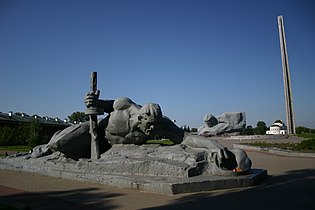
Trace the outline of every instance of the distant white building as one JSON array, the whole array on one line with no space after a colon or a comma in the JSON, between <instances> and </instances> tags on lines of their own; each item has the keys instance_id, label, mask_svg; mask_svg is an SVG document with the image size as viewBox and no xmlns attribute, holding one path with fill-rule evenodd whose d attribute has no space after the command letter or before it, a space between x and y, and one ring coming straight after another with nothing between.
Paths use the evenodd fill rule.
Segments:
<instances>
[{"instance_id":1,"label":"distant white building","mask_svg":"<svg viewBox=\"0 0 315 210\"><path fill-rule=\"evenodd\" d=\"M280 120L276 120L270 127L269 130L266 131L266 134L275 135L283 134L287 134L287 129L284 123Z\"/></svg>"}]
</instances>

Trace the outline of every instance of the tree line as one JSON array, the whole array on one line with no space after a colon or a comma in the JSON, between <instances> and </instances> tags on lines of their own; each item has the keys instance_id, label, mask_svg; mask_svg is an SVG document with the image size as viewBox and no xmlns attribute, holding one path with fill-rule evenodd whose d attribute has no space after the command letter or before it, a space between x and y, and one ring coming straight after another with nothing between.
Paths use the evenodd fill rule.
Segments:
<instances>
[{"instance_id":1,"label":"tree line","mask_svg":"<svg viewBox=\"0 0 315 210\"><path fill-rule=\"evenodd\" d=\"M0 127L0 146L6 146L23 145L27 145L33 147L40 144L44 142L48 137L45 138L45 135L41 126L40 127L38 123L35 119L28 123L20 123L17 125L13 126L5 125Z\"/></svg>"},{"instance_id":2,"label":"tree line","mask_svg":"<svg viewBox=\"0 0 315 210\"><path fill-rule=\"evenodd\" d=\"M0 127L0 146L23 145L27 145L33 147L40 144L47 143L53 134L45 132L42 126L41 127L35 118L34 120L29 123L19 123L19 125L12 126L6 125ZM250 124L242 131L241 135L262 135L266 134L267 128L265 121L258 121L254 129ZM83 122L87 121L89 119L87 115L83 112L74 112L68 117L70 122L74 123ZM301 126L296 127L296 133L298 134L311 133L315 133L315 129L312 129ZM189 126L183 126L182 129L187 132L197 132L197 128L189 128Z\"/></svg>"},{"instance_id":3,"label":"tree line","mask_svg":"<svg viewBox=\"0 0 315 210\"><path fill-rule=\"evenodd\" d=\"M261 121L258 121L256 127L254 128L250 125L245 128L242 133L244 135L261 135L266 134L267 129L268 129L265 122ZM304 134L315 133L315 129L311 129L303 126L300 126L296 127L296 134Z\"/></svg>"},{"instance_id":4,"label":"tree line","mask_svg":"<svg viewBox=\"0 0 315 210\"><path fill-rule=\"evenodd\" d=\"M249 125L243 130L241 134L244 135L262 135L266 134L267 129L268 129L265 122L263 121L258 121L255 128L254 128L250 125Z\"/></svg>"},{"instance_id":5,"label":"tree line","mask_svg":"<svg viewBox=\"0 0 315 210\"><path fill-rule=\"evenodd\" d=\"M34 147L38 145L47 143L55 132L59 129L57 128L52 128L51 126L48 130L46 125L45 129L35 118L31 122L27 123L23 123L21 122L16 125L10 124L0 126L0 146L8 146L23 145L27 145L31 147ZM89 118L82 112L73 112L68 118L71 123L77 123L87 121Z\"/></svg>"},{"instance_id":6,"label":"tree line","mask_svg":"<svg viewBox=\"0 0 315 210\"><path fill-rule=\"evenodd\" d=\"M299 126L297 127L296 128L296 134L306 134L310 133L315 134L315 129L311 129L303 126Z\"/></svg>"}]
</instances>

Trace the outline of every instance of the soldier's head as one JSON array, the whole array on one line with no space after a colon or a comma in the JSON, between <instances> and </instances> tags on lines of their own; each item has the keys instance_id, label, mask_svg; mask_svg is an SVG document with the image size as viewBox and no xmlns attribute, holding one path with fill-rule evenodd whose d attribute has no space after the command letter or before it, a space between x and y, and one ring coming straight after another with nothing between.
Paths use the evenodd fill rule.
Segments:
<instances>
[{"instance_id":1,"label":"soldier's head","mask_svg":"<svg viewBox=\"0 0 315 210\"><path fill-rule=\"evenodd\" d=\"M212 127L218 124L218 120L211 114L206 114L204 118L204 122L210 127Z\"/></svg>"},{"instance_id":2,"label":"soldier's head","mask_svg":"<svg viewBox=\"0 0 315 210\"><path fill-rule=\"evenodd\" d=\"M147 135L151 135L155 130L156 126L158 122L162 117L162 112L160 106L157 104L152 103L148 104L145 104L142 108L141 106L140 112L138 118L139 123L138 127L141 131Z\"/></svg>"}]
</instances>

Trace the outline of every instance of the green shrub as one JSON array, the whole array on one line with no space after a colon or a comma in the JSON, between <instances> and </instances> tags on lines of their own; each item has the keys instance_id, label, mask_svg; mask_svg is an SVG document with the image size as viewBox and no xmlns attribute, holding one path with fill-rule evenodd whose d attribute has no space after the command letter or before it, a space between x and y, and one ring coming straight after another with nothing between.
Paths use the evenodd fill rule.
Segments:
<instances>
[{"instance_id":1,"label":"green shrub","mask_svg":"<svg viewBox=\"0 0 315 210\"><path fill-rule=\"evenodd\" d=\"M315 137L314 139L306 140L303 141L297 144L296 143L295 150L300 151L306 151L308 150L315 151Z\"/></svg>"}]
</instances>

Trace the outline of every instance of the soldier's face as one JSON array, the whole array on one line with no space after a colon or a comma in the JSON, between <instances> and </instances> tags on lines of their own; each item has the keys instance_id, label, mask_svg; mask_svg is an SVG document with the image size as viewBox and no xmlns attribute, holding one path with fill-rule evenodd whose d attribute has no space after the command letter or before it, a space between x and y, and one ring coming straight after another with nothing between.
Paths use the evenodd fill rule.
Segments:
<instances>
[{"instance_id":1,"label":"soldier's face","mask_svg":"<svg viewBox=\"0 0 315 210\"><path fill-rule=\"evenodd\" d=\"M205 121L208 126L211 127L212 127L218 124L217 120L215 118L211 118L207 121Z\"/></svg>"},{"instance_id":2,"label":"soldier's face","mask_svg":"<svg viewBox=\"0 0 315 210\"><path fill-rule=\"evenodd\" d=\"M149 116L146 114L141 114L140 113L139 118L140 123L138 127L139 127L141 131L147 135L151 135L154 131L156 122L154 116Z\"/></svg>"}]
</instances>

